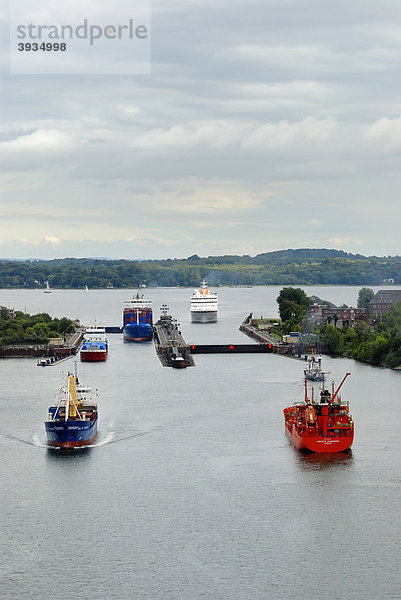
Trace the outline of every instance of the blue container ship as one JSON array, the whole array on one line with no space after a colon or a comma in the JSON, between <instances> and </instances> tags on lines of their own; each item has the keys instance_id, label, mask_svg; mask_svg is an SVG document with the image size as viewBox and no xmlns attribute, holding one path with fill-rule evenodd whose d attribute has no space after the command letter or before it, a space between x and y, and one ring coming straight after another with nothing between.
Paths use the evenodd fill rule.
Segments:
<instances>
[{"instance_id":1,"label":"blue container ship","mask_svg":"<svg viewBox=\"0 0 401 600\"><path fill-rule=\"evenodd\" d=\"M140 342L153 340L153 324L151 302L150 298L145 298L143 294L138 293L133 299L126 302L123 313L123 339L127 341Z\"/></svg>"},{"instance_id":2,"label":"blue container ship","mask_svg":"<svg viewBox=\"0 0 401 600\"><path fill-rule=\"evenodd\" d=\"M55 404L49 407L48 414L48 418L45 422L45 428L47 436L47 445L52 447L63 448L71 448L87 446L93 443L97 435L98 418L97 391L93 391L92 388L80 385L76 374L69 373L67 377L67 384L61 388L57 395Z\"/></svg>"}]
</instances>

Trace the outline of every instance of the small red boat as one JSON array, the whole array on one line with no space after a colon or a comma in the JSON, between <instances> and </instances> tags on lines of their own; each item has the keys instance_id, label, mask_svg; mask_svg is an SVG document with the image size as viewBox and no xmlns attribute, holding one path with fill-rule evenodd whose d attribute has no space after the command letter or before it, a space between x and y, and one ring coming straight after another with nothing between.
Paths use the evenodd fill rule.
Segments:
<instances>
[{"instance_id":1,"label":"small red boat","mask_svg":"<svg viewBox=\"0 0 401 600\"><path fill-rule=\"evenodd\" d=\"M322 389L319 398L315 400L312 388L312 397L308 399L307 381L305 377L305 401L284 409L284 416L286 432L290 437L295 447L301 450L307 450L319 453L327 453L342 452L351 447L354 435L354 424L350 414L348 401L343 403L338 393L344 382L351 373L346 373L339 387L334 392L334 385L332 392L326 389Z\"/></svg>"}]
</instances>

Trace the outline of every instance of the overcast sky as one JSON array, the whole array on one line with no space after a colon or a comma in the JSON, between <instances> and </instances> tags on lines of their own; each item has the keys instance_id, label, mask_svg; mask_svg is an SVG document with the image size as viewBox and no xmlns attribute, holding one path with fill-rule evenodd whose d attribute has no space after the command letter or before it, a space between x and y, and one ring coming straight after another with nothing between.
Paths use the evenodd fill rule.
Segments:
<instances>
[{"instance_id":1,"label":"overcast sky","mask_svg":"<svg viewBox=\"0 0 401 600\"><path fill-rule=\"evenodd\" d=\"M401 0L152 0L152 74L142 75L9 75L7 60L3 61L1 148L2 178L0 257L13 258L100 257L136 259L259 253L271 250L302 247L325 247L372 255L400 254L401 185ZM8 15L2 10L4 57L8 47ZM121 19L129 16L130 0L118 2ZM82 18L90 18L91 1L81 1ZM99 65L101 61L105 45L98 49Z\"/></svg>"}]
</instances>

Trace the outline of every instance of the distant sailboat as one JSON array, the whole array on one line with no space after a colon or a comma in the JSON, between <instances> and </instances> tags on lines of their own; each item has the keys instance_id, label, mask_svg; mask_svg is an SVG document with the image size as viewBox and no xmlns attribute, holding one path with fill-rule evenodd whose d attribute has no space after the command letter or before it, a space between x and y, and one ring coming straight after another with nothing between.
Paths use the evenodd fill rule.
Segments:
<instances>
[{"instance_id":1,"label":"distant sailboat","mask_svg":"<svg viewBox=\"0 0 401 600\"><path fill-rule=\"evenodd\" d=\"M51 293L52 290L50 288L49 283L50 282L46 281L46 290L45 288L44 293Z\"/></svg>"},{"instance_id":2,"label":"distant sailboat","mask_svg":"<svg viewBox=\"0 0 401 600\"><path fill-rule=\"evenodd\" d=\"M85 292L88 292L89 290L87 284L85 287Z\"/></svg>"}]
</instances>

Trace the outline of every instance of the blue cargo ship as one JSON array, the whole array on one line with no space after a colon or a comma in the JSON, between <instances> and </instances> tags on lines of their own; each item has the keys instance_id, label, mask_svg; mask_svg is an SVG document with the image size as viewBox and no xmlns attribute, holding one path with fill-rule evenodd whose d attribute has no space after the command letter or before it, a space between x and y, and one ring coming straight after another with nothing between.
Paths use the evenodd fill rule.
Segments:
<instances>
[{"instance_id":1,"label":"blue cargo ship","mask_svg":"<svg viewBox=\"0 0 401 600\"><path fill-rule=\"evenodd\" d=\"M127 341L139 342L152 340L153 336L153 326L151 302L150 298L145 298L143 294L136 294L133 299L126 302L123 313L123 338Z\"/></svg>"},{"instance_id":2,"label":"blue cargo ship","mask_svg":"<svg viewBox=\"0 0 401 600\"><path fill-rule=\"evenodd\" d=\"M45 422L45 428L47 436L47 445L52 447L65 448L70 448L87 446L93 443L96 437L97 433L98 420L97 391L93 391L92 388L80 385L76 374L69 373L67 377L67 384L61 388L57 395L55 404L49 407L48 418Z\"/></svg>"}]
</instances>

